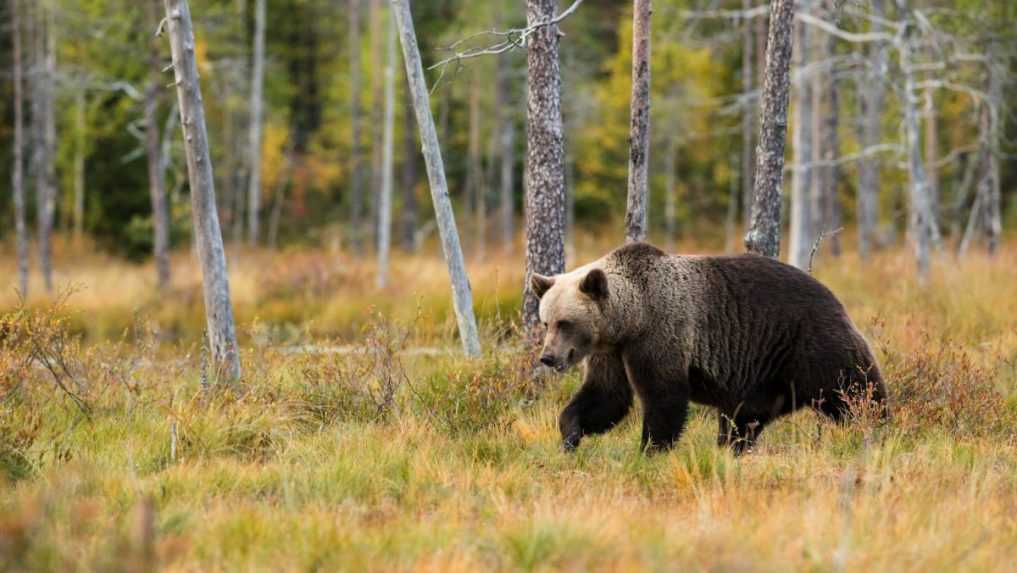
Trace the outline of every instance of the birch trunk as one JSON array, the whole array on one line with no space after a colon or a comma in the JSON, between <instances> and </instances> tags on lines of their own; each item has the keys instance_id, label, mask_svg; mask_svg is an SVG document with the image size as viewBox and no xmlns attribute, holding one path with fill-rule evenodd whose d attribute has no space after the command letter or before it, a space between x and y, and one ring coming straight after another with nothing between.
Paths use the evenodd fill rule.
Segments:
<instances>
[{"instance_id":1,"label":"birch trunk","mask_svg":"<svg viewBox=\"0 0 1017 573\"><path fill-rule=\"evenodd\" d=\"M385 101L383 139L382 185L379 200L378 242L377 247L378 266L376 281L378 288L383 288L387 285L391 238L392 204L394 169L394 148L395 94L395 62L396 58L395 37L395 23L389 17L386 47L386 63L384 73L384 97Z\"/></svg>"},{"instance_id":2,"label":"birch trunk","mask_svg":"<svg viewBox=\"0 0 1017 573\"><path fill-rule=\"evenodd\" d=\"M780 235L781 188L783 179L784 153L787 126L788 92L792 51L792 25L794 13L794 0L772 0L770 12L769 37L767 42L765 74L760 106L760 132L756 158L751 226L744 240L748 251L775 258L779 255Z\"/></svg>"},{"instance_id":3,"label":"birch trunk","mask_svg":"<svg viewBox=\"0 0 1017 573\"><path fill-rule=\"evenodd\" d=\"M424 74L408 0L390 0L398 28L406 70L414 101L414 105L438 226L453 292L453 305L465 354L469 356L479 356L481 349L472 303L472 295L465 267L464 259L446 181L443 162L432 115L430 109L429 93Z\"/></svg>"},{"instance_id":4,"label":"birch trunk","mask_svg":"<svg viewBox=\"0 0 1017 573\"><path fill-rule=\"evenodd\" d=\"M754 158L753 154L754 136L753 132L756 124L755 107L751 101L747 101L743 110L742 121L741 178L741 192L745 209L749 206L748 198L752 194L753 182ZM741 68L741 79L743 96L747 96L754 90L753 53L755 40L753 32L753 20L746 19L744 24ZM752 8L752 0L742 0L742 9L746 11ZM748 224L748 217L746 213L743 218Z\"/></svg>"},{"instance_id":5,"label":"birch trunk","mask_svg":"<svg viewBox=\"0 0 1017 573\"><path fill-rule=\"evenodd\" d=\"M841 177L840 168L834 161L841 155L839 140L840 122L840 96L838 80L835 73L831 71L826 84L828 107L828 112L824 122L823 157L826 163L823 167L824 199L824 218L826 225L823 231L832 232L841 227L841 206L838 190ZM834 233L827 238L831 253L834 257L841 255L840 237L838 233ZM827 53L833 56L833 36L828 36L827 40L830 45Z\"/></svg>"},{"instance_id":6,"label":"birch trunk","mask_svg":"<svg viewBox=\"0 0 1017 573\"><path fill-rule=\"evenodd\" d=\"M939 157L939 144L938 129L936 113L935 99L932 91L927 91L925 95L924 110L924 150L926 171L928 183L929 206L934 219L938 221L940 210L940 191L938 167Z\"/></svg>"},{"instance_id":7,"label":"birch trunk","mask_svg":"<svg viewBox=\"0 0 1017 573\"><path fill-rule=\"evenodd\" d=\"M898 10L905 16L897 42L904 84L903 91L904 124L908 154L909 188L909 233L916 259L919 281L926 282L930 267L930 248L932 239L927 179L922 159L917 90L912 65L912 37L914 25L906 0L897 0Z\"/></svg>"},{"instance_id":8,"label":"birch trunk","mask_svg":"<svg viewBox=\"0 0 1017 573\"><path fill-rule=\"evenodd\" d=\"M383 147L383 84L382 80L383 68L382 59L383 40L381 0L368 0L369 12L368 16L370 37L369 41L370 91L371 172L370 187L367 195L368 201L368 220L366 233L372 243L377 240L378 224L378 202L382 179Z\"/></svg>"},{"instance_id":9,"label":"birch trunk","mask_svg":"<svg viewBox=\"0 0 1017 573\"><path fill-rule=\"evenodd\" d=\"M888 58L886 46L882 42L870 44L869 69L862 77L864 83L858 86L859 101L862 107L861 130L860 139L863 150L881 143L882 138L882 119L885 101L885 75L888 70ZM863 157L859 163L859 182L857 195L858 240L859 253L862 260L867 260L874 246L875 233L879 218L880 162L877 157ZM871 0L873 16L882 18L884 14L883 0Z\"/></svg>"},{"instance_id":10,"label":"birch trunk","mask_svg":"<svg viewBox=\"0 0 1017 573\"><path fill-rule=\"evenodd\" d=\"M351 152L350 215L351 241L354 252L363 255L363 213L364 199L362 154L363 146L361 139L361 60L360 29L361 25L360 8L361 0L348 0L348 44L350 67L350 94L349 109L351 129Z\"/></svg>"},{"instance_id":11,"label":"birch trunk","mask_svg":"<svg viewBox=\"0 0 1017 573\"><path fill-rule=\"evenodd\" d=\"M255 0L255 18L254 47L252 67L250 113L249 169L248 192L248 238L251 246L255 246L259 243L260 233L262 151L263 91L266 13L266 0Z\"/></svg>"},{"instance_id":12,"label":"birch trunk","mask_svg":"<svg viewBox=\"0 0 1017 573\"><path fill-rule=\"evenodd\" d=\"M563 272L565 264L565 222L564 138L561 105L561 80L559 58L559 28L555 25L545 25L530 35L527 48L527 150L525 172L526 265L524 279L523 324L528 336L534 341L539 334L538 299L530 284L532 273L551 275ZM556 0L527 0L527 22L529 26L553 20L557 5Z\"/></svg>"},{"instance_id":13,"label":"birch trunk","mask_svg":"<svg viewBox=\"0 0 1017 573\"><path fill-rule=\"evenodd\" d=\"M629 164L628 177L628 193L626 219L626 242L645 241L648 231L648 175L650 144L650 79L651 75L650 58L651 36L651 0L634 0L633 17L632 78Z\"/></svg>"},{"instance_id":14,"label":"birch trunk","mask_svg":"<svg viewBox=\"0 0 1017 573\"><path fill-rule=\"evenodd\" d=\"M239 379L241 371L222 235L216 208L214 181L203 104L195 57L195 41L189 8L186 0L164 0L167 16L167 26L170 42L189 177L192 213L197 248L202 270L204 300L209 344L216 372L231 382Z\"/></svg>"},{"instance_id":15,"label":"birch trunk","mask_svg":"<svg viewBox=\"0 0 1017 573\"><path fill-rule=\"evenodd\" d=\"M150 40L149 53L149 75L145 95L144 113L146 153L153 224L153 253L156 269L157 287L161 290L169 286L171 278L171 270L169 258L169 210L167 204L165 184L165 171L162 153L162 144L158 119L158 105L159 93L164 85L161 60L157 42L153 36ZM146 0L146 15L149 30L155 30L160 20L160 0Z\"/></svg>"},{"instance_id":16,"label":"birch trunk","mask_svg":"<svg viewBox=\"0 0 1017 573\"><path fill-rule=\"evenodd\" d=\"M1005 60L999 60L999 45L994 41L989 48L989 77L988 100L988 153L986 165L987 172L986 195L986 213L987 247L989 255L993 256L998 253L1002 234L1002 221L1001 212L1002 196L999 163L1000 152L1000 141L1002 136L1001 115L1004 109L1003 78L1006 68Z\"/></svg>"},{"instance_id":17,"label":"birch trunk","mask_svg":"<svg viewBox=\"0 0 1017 573\"><path fill-rule=\"evenodd\" d=\"M768 26L768 17L761 16L756 18L754 29L756 65L755 76L755 87L757 94L757 101L762 99L762 90L765 79ZM756 147L752 148L752 162L745 167L752 181L752 186L746 189L742 197L743 223L746 233L751 226L751 218L756 174L755 170L758 159ZM753 110L753 122L752 129L757 131L761 129L761 117L758 111L760 103L749 103ZM758 137L754 137L753 146L759 146Z\"/></svg>"},{"instance_id":18,"label":"birch trunk","mask_svg":"<svg viewBox=\"0 0 1017 573\"><path fill-rule=\"evenodd\" d=\"M20 0L9 0L11 19L13 81L14 131L12 177L12 188L16 237L16 252L18 276L19 295L27 300L29 271L28 234L26 224L24 178L24 146L23 85L22 34Z\"/></svg>"},{"instance_id":19,"label":"birch trunk","mask_svg":"<svg viewBox=\"0 0 1017 573\"><path fill-rule=\"evenodd\" d=\"M794 92L793 155L794 170L792 176L790 228L788 263L800 269L808 271L812 243L814 218L813 212L814 203L812 196L813 191L814 117L814 92L813 77L805 76L804 71L808 63L807 53L811 47L810 42L811 36L810 27L798 21L795 25L799 49L794 58L798 76L798 83ZM810 4L803 0L801 11L808 11Z\"/></svg>"},{"instance_id":20,"label":"birch trunk","mask_svg":"<svg viewBox=\"0 0 1017 573\"><path fill-rule=\"evenodd\" d=\"M52 265L52 246L51 242L56 200L55 157L56 139L54 99L56 60L52 8L41 3L36 9L36 70L35 91L32 95L37 105L33 108L39 115L32 120L36 125L36 168L37 228L40 256L40 264L47 292L53 291Z\"/></svg>"}]
</instances>

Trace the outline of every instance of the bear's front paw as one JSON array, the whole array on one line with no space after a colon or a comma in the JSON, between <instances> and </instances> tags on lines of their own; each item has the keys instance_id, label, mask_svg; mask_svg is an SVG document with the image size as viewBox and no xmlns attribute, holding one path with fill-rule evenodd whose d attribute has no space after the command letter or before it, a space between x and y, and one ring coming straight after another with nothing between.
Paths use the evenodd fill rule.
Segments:
<instances>
[{"instance_id":1,"label":"bear's front paw","mask_svg":"<svg viewBox=\"0 0 1017 573\"><path fill-rule=\"evenodd\" d=\"M576 433L570 435L563 438L561 446L563 452L567 453L571 453L575 451L579 444L581 439L581 434Z\"/></svg>"}]
</instances>

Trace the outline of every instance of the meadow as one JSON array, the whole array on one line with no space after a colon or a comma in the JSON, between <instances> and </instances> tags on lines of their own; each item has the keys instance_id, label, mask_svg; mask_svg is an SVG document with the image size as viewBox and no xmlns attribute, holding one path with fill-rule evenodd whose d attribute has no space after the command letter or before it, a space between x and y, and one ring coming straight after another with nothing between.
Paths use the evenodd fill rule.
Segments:
<instances>
[{"instance_id":1,"label":"meadow","mask_svg":"<svg viewBox=\"0 0 1017 573\"><path fill-rule=\"evenodd\" d=\"M231 251L229 265L245 369L241 385L224 389L204 364L199 274L187 251L174 255L174 288L157 294L152 267L60 248L55 265L60 294L19 300L10 273L0 291L0 571L209 571L263 570L504 571L1011 571L1017 559L1017 266L1017 242L1011 240L994 260L975 252L960 260L941 254L925 287L915 282L911 254L901 247L883 252L864 265L852 252L836 258L820 253L815 274L837 294L875 349L891 394L892 418L884 423L862 412L852 424L837 426L807 411L768 427L755 451L739 458L715 446L716 414L697 407L679 445L667 454L647 456L639 450L639 409L612 433L585 440L575 455L560 452L556 416L579 385L578 373L535 377L516 327L522 277L521 256L511 252L471 258L469 269L485 346L484 357L470 361L459 353L443 261L432 249L424 256L395 258L390 288L375 289L372 262L325 250ZM571 261L586 261L606 251L610 245L584 237ZM0 268L14 269L10 248L0 253ZM683 253L704 247L682 244Z\"/></svg>"}]
</instances>

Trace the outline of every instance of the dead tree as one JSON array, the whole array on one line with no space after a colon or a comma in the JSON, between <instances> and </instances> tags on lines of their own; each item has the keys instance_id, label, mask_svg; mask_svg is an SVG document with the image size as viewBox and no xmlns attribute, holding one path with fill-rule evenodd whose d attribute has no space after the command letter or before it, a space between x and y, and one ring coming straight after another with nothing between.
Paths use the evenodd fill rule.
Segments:
<instances>
[{"instance_id":1,"label":"dead tree","mask_svg":"<svg viewBox=\"0 0 1017 573\"><path fill-rule=\"evenodd\" d=\"M170 221L166 195L165 174L158 116L159 94L164 85L161 60L158 44L153 36L149 41L149 76L145 94L144 112L146 153L153 224L153 253L156 267L157 285L160 290L169 286L171 278L171 271L169 255L170 241L169 229ZM146 13L150 30L157 28L160 20L160 0L146 0Z\"/></svg>"},{"instance_id":2,"label":"dead tree","mask_svg":"<svg viewBox=\"0 0 1017 573\"><path fill-rule=\"evenodd\" d=\"M882 142L882 118L885 105L886 82L885 77L888 70L888 60L887 45L884 41L869 44L868 68L862 76L858 91L858 99L861 106L861 124L859 137L862 149L870 149ZM879 219L880 161L878 157L870 156L859 159L859 177L857 193L858 244L861 260L866 260L873 248ZM880 18L884 16L884 0L872 0L871 4L873 17Z\"/></svg>"},{"instance_id":3,"label":"dead tree","mask_svg":"<svg viewBox=\"0 0 1017 573\"><path fill-rule=\"evenodd\" d=\"M388 34L386 42L386 61L384 73L384 106L382 181L379 200L379 214L377 238L377 252L378 264L376 282L378 288L384 288L387 283L391 241L393 184L394 174L394 132L395 110L395 75L396 55L395 22L390 18L387 24Z\"/></svg>"},{"instance_id":4,"label":"dead tree","mask_svg":"<svg viewBox=\"0 0 1017 573\"><path fill-rule=\"evenodd\" d=\"M559 58L559 29L557 24L541 25L555 20L556 0L527 0L527 24L534 30L527 40L527 151L525 173L526 263L524 282L523 324L532 339L539 335L538 298L532 289L531 280L533 273L552 275L563 272L565 263L565 210L564 145L561 103L561 80Z\"/></svg>"},{"instance_id":5,"label":"dead tree","mask_svg":"<svg viewBox=\"0 0 1017 573\"><path fill-rule=\"evenodd\" d=\"M260 227L261 193L263 102L263 88L265 48L266 0L255 0L255 22L250 103L249 165L248 196L248 239L251 246L255 246L259 243Z\"/></svg>"},{"instance_id":6,"label":"dead tree","mask_svg":"<svg viewBox=\"0 0 1017 573\"><path fill-rule=\"evenodd\" d=\"M813 234L813 195L814 113L814 90L812 74L806 74L806 68L809 63L808 55L812 49L810 27L800 21L795 24L798 44L800 48L794 56L797 79L797 84L794 92L792 148L794 156L794 170L792 175L790 229L788 260L790 264L803 270L807 269ZM809 0L803 0L800 5L803 13L807 12L811 7Z\"/></svg>"},{"instance_id":7,"label":"dead tree","mask_svg":"<svg viewBox=\"0 0 1017 573\"><path fill-rule=\"evenodd\" d=\"M983 179L986 201L986 227L988 243L987 247L989 255L997 255L1000 246L1002 231L1001 208L1002 198L999 163L1000 151L1000 140L1002 136L1001 118L1004 104L1003 93L1003 75L1005 71L1005 62L1000 60L998 43L994 41L989 45L988 72L987 132L989 152L985 166L986 173Z\"/></svg>"},{"instance_id":8,"label":"dead tree","mask_svg":"<svg viewBox=\"0 0 1017 573\"><path fill-rule=\"evenodd\" d=\"M650 84L651 74L650 59L651 37L651 0L634 0L633 17L632 80L628 182L628 192L626 218L626 242L645 240L648 230L647 204L648 196L648 175L650 144Z\"/></svg>"},{"instance_id":9,"label":"dead tree","mask_svg":"<svg viewBox=\"0 0 1017 573\"><path fill-rule=\"evenodd\" d=\"M28 233L26 225L24 181L24 160L23 156L24 144L23 87L22 39L20 0L9 0L11 19L13 82L14 129L12 179L12 184L16 237L16 251L19 291L22 297L27 298L29 272Z\"/></svg>"},{"instance_id":10,"label":"dead tree","mask_svg":"<svg viewBox=\"0 0 1017 573\"><path fill-rule=\"evenodd\" d=\"M772 0L770 10L769 38L767 43L765 73L760 106L760 133L757 151L751 224L745 239L746 248L751 252L776 258L779 254L780 236L780 216L781 202L780 193L783 179L784 153L787 126L788 92L792 51L792 26L794 14L794 0Z\"/></svg>"},{"instance_id":11,"label":"dead tree","mask_svg":"<svg viewBox=\"0 0 1017 573\"><path fill-rule=\"evenodd\" d=\"M170 42L189 177L194 234L202 270L204 299L208 339L216 373L231 381L239 379L241 371L222 235L216 207L213 171L209 153L209 145L202 98L195 56L195 42L190 11L186 0L164 0L166 12L166 26Z\"/></svg>"},{"instance_id":12,"label":"dead tree","mask_svg":"<svg viewBox=\"0 0 1017 573\"><path fill-rule=\"evenodd\" d=\"M465 267L464 259L451 203L437 134L430 108L429 93L425 78L408 0L390 0L398 30L408 79L414 102L414 106L438 226L453 292L453 305L464 350L468 356L479 356L481 349L472 303L472 295Z\"/></svg>"}]
</instances>

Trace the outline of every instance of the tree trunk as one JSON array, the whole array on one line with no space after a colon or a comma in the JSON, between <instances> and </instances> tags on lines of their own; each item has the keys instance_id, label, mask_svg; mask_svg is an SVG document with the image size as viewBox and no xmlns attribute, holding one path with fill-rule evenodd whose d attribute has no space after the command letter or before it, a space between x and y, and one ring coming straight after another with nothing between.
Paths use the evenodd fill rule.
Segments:
<instances>
[{"instance_id":1,"label":"tree trunk","mask_svg":"<svg viewBox=\"0 0 1017 573\"><path fill-rule=\"evenodd\" d=\"M156 268L157 287L162 290L169 286L171 278L171 270L169 256L169 210L167 205L165 185L165 172L162 155L162 145L158 120L159 91L165 88L160 54L157 42L153 36L149 41L149 76L145 94L144 113L146 153L153 226L153 252ZM160 0L146 0L147 29L155 31L160 20Z\"/></svg>"},{"instance_id":2,"label":"tree trunk","mask_svg":"<svg viewBox=\"0 0 1017 573\"><path fill-rule=\"evenodd\" d=\"M1002 233L1002 223L1001 210L1002 196L999 163L1000 151L1000 142L1002 135L1001 115L1004 111L1003 79L1002 75L1006 69L1006 61L1000 59L998 41L992 43L989 48L989 81L987 114L988 112L988 154L986 164L986 214L987 248L990 256L996 255L999 249Z\"/></svg>"},{"instance_id":3,"label":"tree trunk","mask_svg":"<svg viewBox=\"0 0 1017 573\"><path fill-rule=\"evenodd\" d=\"M464 259L447 186L443 162L432 115L430 110L429 93L424 74L408 0L390 0L398 27L407 74L414 101L414 105L435 211L436 219L449 272L453 293L453 305L464 350L467 356L479 356L481 349L472 303L472 295L465 267Z\"/></svg>"},{"instance_id":4,"label":"tree trunk","mask_svg":"<svg viewBox=\"0 0 1017 573\"><path fill-rule=\"evenodd\" d=\"M756 18L754 29L756 65L755 76L755 88L757 92L757 101L761 100L762 90L765 78L768 26L768 17L764 15ZM756 175L757 149L759 143L758 138L753 138L752 160L750 164L744 167L753 184L745 190L742 197L743 223L746 233L751 226L751 218ZM753 124L752 129L757 131L761 129L761 119L758 112L759 103L752 103Z\"/></svg>"},{"instance_id":5,"label":"tree trunk","mask_svg":"<svg viewBox=\"0 0 1017 573\"><path fill-rule=\"evenodd\" d=\"M416 193L418 149L414 135L416 128L413 110L413 98L408 83L404 92L404 125L403 130L404 160L402 172L402 194L403 198L401 212L401 241L403 250L410 253L417 252L418 203Z\"/></svg>"},{"instance_id":6,"label":"tree trunk","mask_svg":"<svg viewBox=\"0 0 1017 573\"><path fill-rule=\"evenodd\" d=\"M909 186L909 232L915 253L919 280L924 283L928 277L930 265L930 247L932 239L931 226L931 213L926 175L922 159L917 89L912 66L912 36L915 25L906 0L897 0L898 9L904 18L900 34L897 41L904 84L903 92L904 122L908 154Z\"/></svg>"},{"instance_id":7,"label":"tree trunk","mask_svg":"<svg viewBox=\"0 0 1017 573\"><path fill-rule=\"evenodd\" d=\"M805 69L809 62L807 55L812 47L810 43L811 37L810 27L801 22L795 24L799 49L794 56L798 77L798 84L794 92L794 103L793 142L792 146L794 170L792 176L790 228L788 263L803 270L808 270L810 254L812 244L814 217L812 213L814 204L812 196L813 191L814 117L815 94L813 74L805 75ZM811 4L806 0L801 3L801 10L807 13Z\"/></svg>"},{"instance_id":8,"label":"tree trunk","mask_svg":"<svg viewBox=\"0 0 1017 573\"><path fill-rule=\"evenodd\" d=\"M351 241L354 252L359 255L363 255L363 214L364 198L362 157L363 149L361 138L361 89L360 0L348 0L349 53L350 67L350 98L351 150L350 163L351 167L350 198L350 223Z\"/></svg>"},{"instance_id":9,"label":"tree trunk","mask_svg":"<svg viewBox=\"0 0 1017 573\"><path fill-rule=\"evenodd\" d=\"M935 220L939 221L940 207L940 190L938 168L939 156L939 142L935 100L932 90L925 92L924 127L924 148L926 172L928 180L928 193L930 210Z\"/></svg>"},{"instance_id":10,"label":"tree trunk","mask_svg":"<svg viewBox=\"0 0 1017 573\"><path fill-rule=\"evenodd\" d=\"M748 197L750 197L753 189L754 151L755 107L751 101L747 101L742 114L741 184L741 192L743 199L743 205L747 208L749 204ZM751 20L746 19L744 24L741 60L741 79L743 96L747 97L754 89L753 56L754 43L753 24ZM752 6L752 0L742 0L742 11L748 11ZM748 224L748 217L746 213L743 218Z\"/></svg>"},{"instance_id":11,"label":"tree trunk","mask_svg":"<svg viewBox=\"0 0 1017 573\"><path fill-rule=\"evenodd\" d=\"M35 10L35 76L33 95L33 123L35 127L35 161L37 229L40 255L40 264L47 292L53 292L52 268L52 246L51 241L56 199L55 159L56 139L54 98L56 58L52 8L41 4Z\"/></svg>"},{"instance_id":12,"label":"tree trunk","mask_svg":"<svg viewBox=\"0 0 1017 573\"><path fill-rule=\"evenodd\" d=\"M650 144L650 80L651 76L650 57L651 35L651 0L634 0L633 15L632 79L629 164L628 179L628 193L626 219L626 242L644 241L648 232L648 175Z\"/></svg>"},{"instance_id":13,"label":"tree trunk","mask_svg":"<svg viewBox=\"0 0 1017 573\"><path fill-rule=\"evenodd\" d=\"M393 165L394 149L395 93L395 67L396 63L395 32L395 24L390 17L387 24L388 34L386 45L386 63L384 73L384 91L385 107L384 112L382 182L379 203L378 241L377 248L378 265L376 281L378 288L383 288L387 285L391 236L392 204L394 169Z\"/></svg>"},{"instance_id":14,"label":"tree trunk","mask_svg":"<svg viewBox=\"0 0 1017 573\"><path fill-rule=\"evenodd\" d=\"M841 177L840 168L835 162L841 153L839 140L840 120L840 98L838 80L834 72L828 76L827 90L829 110L825 119L823 149L826 163L823 167L824 195L824 218L826 222L826 228L822 231L833 232L841 227L841 208L838 190ZM828 239L831 254L835 257L841 255L840 237L838 233L832 233ZM827 40L832 44L829 52L832 56L833 52L832 47L833 39L831 35Z\"/></svg>"},{"instance_id":15,"label":"tree trunk","mask_svg":"<svg viewBox=\"0 0 1017 573\"><path fill-rule=\"evenodd\" d=\"M527 150L525 174L526 262L524 282L523 324L529 337L534 341L539 334L538 299L530 284L533 273L552 275L563 272L565 264L565 211L564 144L561 105L561 79L559 63L559 28L555 25L546 25L535 31L529 38L527 53ZM527 22L529 26L552 20L555 16L556 0L527 0Z\"/></svg>"},{"instance_id":16,"label":"tree trunk","mask_svg":"<svg viewBox=\"0 0 1017 573\"><path fill-rule=\"evenodd\" d=\"M869 70L862 76L863 82L858 88L858 98L862 108L861 129L860 140L862 149L868 149L880 143L882 139L882 118L885 100L885 74L888 69L887 47L882 43L874 43L869 46L870 54ZM859 163L859 181L857 193L858 242L860 256L863 261L867 260L874 245L875 233L879 218L880 162L878 157L862 157ZM880 17L884 16L883 0L872 0L873 16Z\"/></svg>"},{"instance_id":17,"label":"tree trunk","mask_svg":"<svg viewBox=\"0 0 1017 573\"><path fill-rule=\"evenodd\" d=\"M248 238L251 246L256 246L259 242L260 230L262 151L263 94L266 12L266 0L255 0L255 24L251 87L250 114L249 168L248 207Z\"/></svg>"},{"instance_id":18,"label":"tree trunk","mask_svg":"<svg viewBox=\"0 0 1017 573\"><path fill-rule=\"evenodd\" d=\"M192 213L197 249L202 269L204 300L209 342L216 373L231 381L239 379L241 371L222 235L216 208L214 181L202 98L195 57L195 42L190 13L186 0L164 0L167 16L167 26L170 42L189 177Z\"/></svg>"},{"instance_id":19,"label":"tree trunk","mask_svg":"<svg viewBox=\"0 0 1017 573\"><path fill-rule=\"evenodd\" d=\"M19 292L21 297L27 299L29 271L28 234L26 225L24 179L24 158L23 71L21 36L21 19L20 0L9 0L11 16L11 31L13 48L12 59L13 70L14 124L12 179L12 188L16 235L16 251Z\"/></svg>"},{"instance_id":20,"label":"tree trunk","mask_svg":"<svg viewBox=\"0 0 1017 573\"><path fill-rule=\"evenodd\" d=\"M382 76L383 72L382 55L384 32L382 18L381 0L369 0L369 13L370 43L369 47L371 107L370 119L371 127L371 178L368 193L368 213L367 234L372 242L377 240L379 219L378 202L383 176L383 102L383 87Z\"/></svg>"},{"instance_id":21,"label":"tree trunk","mask_svg":"<svg viewBox=\"0 0 1017 573\"><path fill-rule=\"evenodd\" d=\"M788 95L792 49L792 27L794 12L794 0L773 0L771 5L765 74L760 107L760 131L756 162L751 223L745 242L748 251L775 258L779 255L780 231L781 188L783 179L784 151L787 125Z\"/></svg>"}]
</instances>

